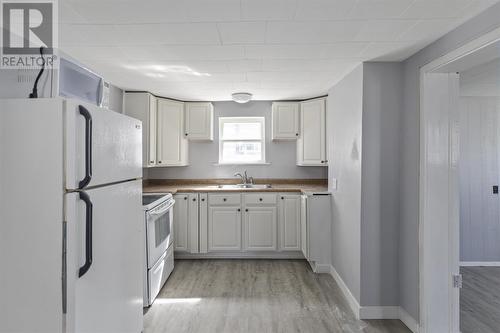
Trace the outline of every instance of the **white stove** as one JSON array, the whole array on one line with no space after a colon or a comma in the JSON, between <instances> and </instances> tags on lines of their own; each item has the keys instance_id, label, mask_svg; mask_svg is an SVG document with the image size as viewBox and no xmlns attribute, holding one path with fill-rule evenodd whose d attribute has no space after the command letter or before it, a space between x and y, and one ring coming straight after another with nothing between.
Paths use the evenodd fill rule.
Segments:
<instances>
[{"instance_id":1,"label":"white stove","mask_svg":"<svg viewBox=\"0 0 500 333\"><path fill-rule=\"evenodd\" d=\"M144 297L143 302L144 308L152 305L155 299L171 273L174 267L173 246L173 208L175 201L171 194L162 194L152 193L150 194L143 194L143 206L146 235L145 240L145 263L144 288Z\"/></svg>"}]
</instances>

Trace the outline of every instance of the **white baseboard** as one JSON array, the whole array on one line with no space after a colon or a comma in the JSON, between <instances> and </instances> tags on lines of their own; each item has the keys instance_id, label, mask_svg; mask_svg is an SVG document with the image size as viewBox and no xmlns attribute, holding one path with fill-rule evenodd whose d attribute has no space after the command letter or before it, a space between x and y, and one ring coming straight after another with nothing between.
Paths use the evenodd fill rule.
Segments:
<instances>
[{"instance_id":1,"label":"white baseboard","mask_svg":"<svg viewBox=\"0 0 500 333\"><path fill-rule=\"evenodd\" d=\"M414 333L419 333L419 326L418 322L403 309L399 306L360 306L358 302L349 289L334 267L330 265L330 274L337 283L348 303L356 318L368 320L371 319L399 319Z\"/></svg>"},{"instance_id":2,"label":"white baseboard","mask_svg":"<svg viewBox=\"0 0 500 333\"><path fill-rule=\"evenodd\" d=\"M467 261L461 261L460 264L460 266L468 267L479 266L483 266L500 267L500 262L486 261L478 261L480 262L473 261L475 262Z\"/></svg>"},{"instance_id":3,"label":"white baseboard","mask_svg":"<svg viewBox=\"0 0 500 333\"><path fill-rule=\"evenodd\" d=\"M350 307L357 319L360 319L360 306L358 302L345 283L333 266L330 265L330 274L334 279L337 283L340 288Z\"/></svg>"},{"instance_id":4,"label":"white baseboard","mask_svg":"<svg viewBox=\"0 0 500 333\"><path fill-rule=\"evenodd\" d=\"M315 273L325 273L329 274L331 271L331 265L327 264L319 264L310 262L312 268Z\"/></svg>"},{"instance_id":5,"label":"white baseboard","mask_svg":"<svg viewBox=\"0 0 500 333\"><path fill-rule=\"evenodd\" d=\"M359 312L359 318L362 319L399 319L399 306L361 306Z\"/></svg>"},{"instance_id":6,"label":"white baseboard","mask_svg":"<svg viewBox=\"0 0 500 333\"><path fill-rule=\"evenodd\" d=\"M401 307L399 307L399 319L406 325L408 329L414 333L418 333L419 331L419 323Z\"/></svg>"}]
</instances>

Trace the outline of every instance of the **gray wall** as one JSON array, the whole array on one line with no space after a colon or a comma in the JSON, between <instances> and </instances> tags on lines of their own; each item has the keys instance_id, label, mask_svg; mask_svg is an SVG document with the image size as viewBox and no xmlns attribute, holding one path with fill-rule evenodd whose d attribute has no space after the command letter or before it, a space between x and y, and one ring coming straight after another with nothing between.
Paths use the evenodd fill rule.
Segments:
<instances>
[{"instance_id":1,"label":"gray wall","mask_svg":"<svg viewBox=\"0 0 500 333\"><path fill-rule=\"evenodd\" d=\"M399 306L398 269L399 202L399 120L402 104L402 65L398 63L363 63L330 90L328 100L329 140L331 167L329 173L330 187L333 194L332 264L362 306ZM332 187L334 178L337 182L337 190Z\"/></svg>"},{"instance_id":2,"label":"gray wall","mask_svg":"<svg viewBox=\"0 0 500 333\"><path fill-rule=\"evenodd\" d=\"M332 265L348 287L355 298L360 302L361 288L361 247L360 243L361 233L361 175L363 88L363 65L360 65L337 84L329 90L327 104L327 116L329 137L328 141L330 166L329 171L329 186L333 193L332 240ZM333 179L337 179L337 190L332 188Z\"/></svg>"},{"instance_id":3,"label":"gray wall","mask_svg":"<svg viewBox=\"0 0 500 333\"><path fill-rule=\"evenodd\" d=\"M253 101L246 104L240 104L230 101L222 102L214 102L214 142L200 142L190 141L189 146L189 159L190 165L185 167L172 167L147 169L148 179L160 179L164 178L175 179L231 178L235 172L241 171L246 169L250 175L256 178L296 178L303 179L310 178L327 179L327 167L296 167L296 141L286 142L282 141L276 142L271 141L271 108L272 102L266 101ZM218 165L218 130L218 119L222 116L232 117L237 116L265 116L266 136L266 158L270 165L256 165L226 166Z\"/></svg>"},{"instance_id":4,"label":"gray wall","mask_svg":"<svg viewBox=\"0 0 500 333\"><path fill-rule=\"evenodd\" d=\"M418 320L419 316L419 274L418 265L419 261L418 252L419 247L418 240L419 230L418 226L419 216L419 100L419 71L420 67L475 38L500 26L500 2L454 30L408 59L404 63L404 100L402 116L400 124L400 233L399 260L400 304L411 316Z\"/></svg>"},{"instance_id":5,"label":"gray wall","mask_svg":"<svg viewBox=\"0 0 500 333\"><path fill-rule=\"evenodd\" d=\"M402 105L402 65L398 63L365 63L363 77L362 158L361 225L361 306L395 306L399 305L398 275L399 194L399 121Z\"/></svg>"}]
</instances>

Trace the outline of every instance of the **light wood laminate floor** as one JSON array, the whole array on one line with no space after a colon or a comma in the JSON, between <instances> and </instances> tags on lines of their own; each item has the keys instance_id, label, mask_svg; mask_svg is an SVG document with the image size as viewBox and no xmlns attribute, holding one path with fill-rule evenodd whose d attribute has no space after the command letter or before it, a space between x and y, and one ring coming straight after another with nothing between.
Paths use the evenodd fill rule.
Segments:
<instances>
[{"instance_id":1,"label":"light wood laminate floor","mask_svg":"<svg viewBox=\"0 0 500 333\"><path fill-rule=\"evenodd\" d=\"M461 267L461 273L463 276L463 285L460 295L460 326L462 333L496 333L500 332L500 267Z\"/></svg>"},{"instance_id":2,"label":"light wood laminate floor","mask_svg":"<svg viewBox=\"0 0 500 333\"><path fill-rule=\"evenodd\" d=\"M371 333L394 332L410 332L399 320L376 320L364 321L356 320L336 283L329 274L314 274L304 260L177 260L174 271L151 308L145 312L145 333L193 333L284 332L288 333L295 332L321 333L326 332L367 332Z\"/></svg>"}]
</instances>

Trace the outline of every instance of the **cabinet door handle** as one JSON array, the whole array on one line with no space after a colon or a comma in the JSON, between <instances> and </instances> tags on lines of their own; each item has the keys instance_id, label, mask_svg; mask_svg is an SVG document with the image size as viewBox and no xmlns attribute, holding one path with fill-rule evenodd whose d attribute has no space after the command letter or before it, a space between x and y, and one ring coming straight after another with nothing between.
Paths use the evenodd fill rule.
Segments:
<instances>
[{"instance_id":1,"label":"cabinet door handle","mask_svg":"<svg viewBox=\"0 0 500 333\"><path fill-rule=\"evenodd\" d=\"M189 198L185 197L184 196L184 200L187 200Z\"/></svg>"},{"instance_id":2,"label":"cabinet door handle","mask_svg":"<svg viewBox=\"0 0 500 333\"><path fill-rule=\"evenodd\" d=\"M197 200L194 198L191 200L194 202Z\"/></svg>"},{"instance_id":3,"label":"cabinet door handle","mask_svg":"<svg viewBox=\"0 0 500 333\"><path fill-rule=\"evenodd\" d=\"M163 161L158 161L159 164L163 163L161 162Z\"/></svg>"},{"instance_id":4,"label":"cabinet door handle","mask_svg":"<svg viewBox=\"0 0 500 333\"><path fill-rule=\"evenodd\" d=\"M242 210L238 208L237 211L240 212Z\"/></svg>"},{"instance_id":5,"label":"cabinet door handle","mask_svg":"<svg viewBox=\"0 0 500 333\"><path fill-rule=\"evenodd\" d=\"M260 200L262 203L263 199L264 198L259 198L259 202Z\"/></svg>"},{"instance_id":6,"label":"cabinet door handle","mask_svg":"<svg viewBox=\"0 0 500 333\"><path fill-rule=\"evenodd\" d=\"M228 200L225 198L223 198L223 201L226 202Z\"/></svg>"},{"instance_id":7,"label":"cabinet door handle","mask_svg":"<svg viewBox=\"0 0 500 333\"><path fill-rule=\"evenodd\" d=\"M185 136L188 136L188 133L185 133Z\"/></svg>"},{"instance_id":8,"label":"cabinet door handle","mask_svg":"<svg viewBox=\"0 0 500 333\"><path fill-rule=\"evenodd\" d=\"M153 164L154 162L155 161L150 161L150 164Z\"/></svg>"},{"instance_id":9,"label":"cabinet door handle","mask_svg":"<svg viewBox=\"0 0 500 333\"><path fill-rule=\"evenodd\" d=\"M204 202L205 200L205 198L203 198L200 200Z\"/></svg>"},{"instance_id":10,"label":"cabinet door handle","mask_svg":"<svg viewBox=\"0 0 500 333\"><path fill-rule=\"evenodd\" d=\"M299 133L296 133L296 136L299 136Z\"/></svg>"},{"instance_id":11,"label":"cabinet door handle","mask_svg":"<svg viewBox=\"0 0 500 333\"><path fill-rule=\"evenodd\" d=\"M249 210L250 209L245 209L245 212L248 212Z\"/></svg>"},{"instance_id":12,"label":"cabinet door handle","mask_svg":"<svg viewBox=\"0 0 500 333\"><path fill-rule=\"evenodd\" d=\"M284 200L284 197L282 195L281 200Z\"/></svg>"}]
</instances>

